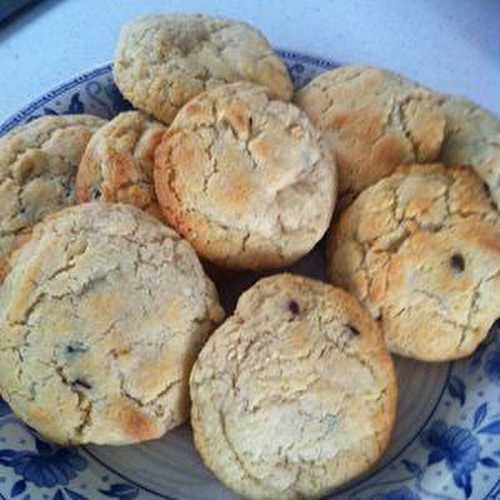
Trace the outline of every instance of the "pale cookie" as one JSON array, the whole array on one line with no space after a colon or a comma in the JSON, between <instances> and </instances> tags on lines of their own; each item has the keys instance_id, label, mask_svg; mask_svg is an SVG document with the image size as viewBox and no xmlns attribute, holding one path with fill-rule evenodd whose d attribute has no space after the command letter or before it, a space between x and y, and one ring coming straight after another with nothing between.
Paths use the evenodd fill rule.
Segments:
<instances>
[{"instance_id":1,"label":"pale cookie","mask_svg":"<svg viewBox=\"0 0 500 500\"><path fill-rule=\"evenodd\" d=\"M213 284L206 276L192 248L173 231L146 213L130 205L95 203L64 209L35 227L30 241L18 252L0 293L0 392L18 416L48 439L65 445L88 443L120 445L158 438L170 429L184 422L189 413L188 379L192 365L207 336L223 316Z\"/></svg>"},{"instance_id":2,"label":"pale cookie","mask_svg":"<svg viewBox=\"0 0 500 500\"><path fill-rule=\"evenodd\" d=\"M403 167L394 174L361 193L333 227L329 244L328 271L333 283L345 288L359 298L380 322L388 346L392 352L424 361L442 361L460 358L471 354L485 337L500 313L500 219L490 201L479 177L468 167L446 167L436 164Z\"/></svg>"},{"instance_id":3,"label":"pale cookie","mask_svg":"<svg viewBox=\"0 0 500 500\"><path fill-rule=\"evenodd\" d=\"M88 115L44 116L16 129L0 139L0 282L8 271L8 256L28 238L33 225L48 214L75 203L74 182L78 166L88 142L95 131L106 122L100 118Z\"/></svg>"},{"instance_id":4,"label":"pale cookie","mask_svg":"<svg viewBox=\"0 0 500 500\"><path fill-rule=\"evenodd\" d=\"M95 134L89 143L81 162L76 180L76 195L78 202L82 203L99 199L106 202L117 202L131 204L148 212L157 217L161 217L154 189L153 173L154 163L154 152L167 128L141 112L132 111L119 114Z\"/></svg>"},{"instance_id":5,"label":"pale cookie","mask_svg":"<svg viewBox=\"0 0 500 500\"><path fill-rule=\"evenodd\" d=\"M456 164L471 165L487 185L498 208L500 207L500 120L470 101L459 97L445 96L441 108L445 114L447 123L445 137L440 156L441 161L446 164Z\"/></svg>"},{"instance_id":6,"label":"pale cookie","mask_svg":"<svg viewBox=\"0 0 500 500\"><path fill-rule=\"evenodd\" d=\"M173 120L178 110L189 100L203 91L222 84L245 80L266 86L276 98L288 100L292 97L293 85L283 62L273 51L265 37L258 30L243 22L198 15L158 15L140 18L127 26L122 31L115 56L114 73L116 82L122 93L136 107L148 112L167 124Z\"/></svg>"},{"instance_id":7,"label":"pale cookie","mask_svg":"<svg viewBox=\"0 0 500 500\"><path fill-rule=\"evenodd\" d=\"M224 267L256 270L282 267L295 261L310 251L326 231L333 211L336 195L336 166L321 143L319 134L310 123L306 115L292 104L272 99L264 87L242 82L219 87L202 94L188 103L179 113L156 152L155 169L155 186L160 205L168 222L191 242L200 255Z\"/></svg>"},{"instance_id":8,"label":"pale cookie","mask_svg":"<svg viewBox=\"0 0 500 500\"><path fill-rule=\"evenodd\" d=\"M204 347L193 368L190 381L192 403L191 420L196 446L207 466L228 486L246 498L263 499L293 499L316 498L367 470L381 457L389 441L395 418L397 398L397 387L394 367L377 324L350 294L321 282L290 274L282 274L261 280L241 296L234 314L217 329Z\"/></svg>"},{"instance_id":9,"label":"pale cookie","mask_svg":"<svg viewBox=\"0 0 500 500\"><path fill-rule=\"evenodd\" d=\"M426 89L389 71L366 66L345 66L320 75L297 93L295 101L309 116L322 133L331 151L335 156L339 171L339 195L350 199L362 190L390 174L401 164L430 161L437 158L444 137L445 121L443 112L437 105L438 98Z\"/></svg>"}]
</instances>

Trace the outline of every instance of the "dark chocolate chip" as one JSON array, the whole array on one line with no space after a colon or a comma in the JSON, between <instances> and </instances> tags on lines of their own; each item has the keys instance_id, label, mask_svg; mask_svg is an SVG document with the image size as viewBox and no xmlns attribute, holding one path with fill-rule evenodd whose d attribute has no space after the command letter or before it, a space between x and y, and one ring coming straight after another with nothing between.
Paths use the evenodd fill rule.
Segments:
<instances>
[{"instance_id":1,"label":"dark chocolate chip","mask_svg":"<svg viewBox=\"0 0 500 500\"><path fill-rule=\"evenodd\" d=\"M465 263L464 259L462 255L457 253L458 254L453 254L450 260L451 267L457 272L463 272L465 269Z\"/></svg>"},{"instance_id":2,"label":"dark chocolate chip","mask_svg":"<svg viewBox=\"0 0 500 500\"><path fill-rule=\"evenodd\" d=\"M484 183L483 182L483 187L487 195L488 196L492 195L491 194L490 188L489 188L488 184Z\"/></svg>"},{"instance_id":3,"label":"dark chocolate chip","mask_svg":"<svg viewBox=\"0 0 500 500\"><path fill-rule=\"evenodd\" d=\"M66 353L71 355L76 354L82 353L87 351L87 349L83 344L79 343L74 343L76 344L71 344L66 346Z\"/></svg>"},{"instance_id":4,"label":"dark chocolate chip","mask_svg":"<svg viewBox=\"0 0 500 500\"><path fill-rule=\"evenodd\" d=\"M98 188L96 187L92 190L91 195L91 199L95 201L100 199L102 195L101 190Z\"/></svg>"},{"instance_id":5,"label":"dark chocolate chip","mask_svg":"<svg viewBox=\"0 0 500 500\"><path fill-rule=\"evenodd\" d=\"M289 310L292 314L297 315L300 313L300 308L298 303L294 300L290 300L288 304L288 306Z\"/></svg>"},{"instance_id":6,"label":"dark chocolate chip","mask_svg":"<svg viewBox=\"0 0 500 500\"><path fill-rule=\"evenodd\" d=\"M88 390L92 389L92 385L87 382L86 380L79 378L74 381L73 381L72 385L75 387L80 387L84 389Z\"/></svg>"},{"instance_id":7,"label":"dark chocolate chip","mask_svg":"<svg viewBox=\"0 0 500 500\"><path fill-rule=\"evenodd\" d=\"M64 187L64 192L66 197L71 197L73 194L73 190L74 192L73 186L70 184L65 184Z\"/></svg>"},{"instance_id":8,"label":"dark chocolate chip","mask_svg":"<svg viewBox=\"0 0 500 500\"><path fill-rule=\"evenodd\" d=\"M351 335L354 336L358 336L360 335L360 331L356 328L351 325L345 325L348 330L349 330Z\"/></svg>"}]
</instances>

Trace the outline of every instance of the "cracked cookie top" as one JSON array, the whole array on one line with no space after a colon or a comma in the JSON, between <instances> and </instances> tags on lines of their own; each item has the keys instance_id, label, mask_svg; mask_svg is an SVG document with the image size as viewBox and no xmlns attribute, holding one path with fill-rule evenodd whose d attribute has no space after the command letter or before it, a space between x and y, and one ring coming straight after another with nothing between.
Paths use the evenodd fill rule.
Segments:
<instances>
[{"instance_id":1,"label":"cracked cookie top","mask_svg":"<svg viewBox=\"0 0 500 500\"><path fill-rule=\"evenodd\" d=\"M452 164L471 165L479 176L485 181L496 204L497 210L500 209L500 120L495 117L475 104L463 98L451 96L441 96L442 101L441 108L446 116L446 127L445 138L439 159L446 164Z\"/></svg>"},{"instance_id":2,"label":"cracked cookie top","mask_svg":"<svg viewBox=\"0 0 500 500\"><path fill-rule=\"evenodd\" d=\"M481 181L469 167L445 167L439 164L403 166L394 174L362 192L333 225L328 251L328 272L333 283L347 289L360 299L380 322L389 348L395 353L426 361L445 361L470 355L485 337L500 313L500 220Z\"/></svg>"},{"instance_id":3,"label":"cracked cookie top","mask_svg":"<svg viewBox=\"0 0 500 500\"><path fill-rule=\"evenodd\" d=\"M319 134L302 111L292 104L272 99L265 88L248 83L237 83L220 87L204 93L189 102L179 113L157 149L155 163L155 186L160 205L167 220L192 243L200 255L224 267L256 270L282 267L295 261L310 251L327 230L336 199L336 166L321 142Z\"/></svg>"},{"instance_id":4,"label":"cracked cookie top","mask_svg":"<svg viewBox=\"0 0 500 500\"><path fill-rule=\"evenodd\" d=\"M264 85L278 98L288 100L292 98L293 86L285 65L273 51L265 37L256 29L242 22L199 15L159 15L140 18L127 26L122 30L115 57L114 74L117 85L125 96L136 107L150 113L160 120L168 124L172 121L179 109L190 99L205 90L223 84L244 80Z\"/></svg>"},{"instance_id":5,"label":"cracked cookie top","mask_svg":"<svg viewBox=\"0 0 500 500\"><path fill-rule=\"evenodd\" d=\"M304 277L282 274L261 280L241 296L235 311L214 333L204 347L193 368L190 381L192 404L191 418L196 446L206 464L223 482L246 498L298 499L319 497L369 468L384 453L394 423L397 399L397 387L393 364L378 326L356 299L343 290Z\"/></svg>"},{"instance_id":6,"label":"cracked cookie top","mask_svg":"<svg viewBox=\"0 0 500 500\"><path fill-rule=\"evenodd\" d=\"M444 113L438 106L438 97L428 90L392 72L366 66L345 66L320 75L297 93L295 101L308 115L322 133L337 162L339 173L339 195L350 199L362 190L390 174L401 164L432 161L437 158L444 137L445 121Z\"/></svg>"},{"instance_id":7,"label":"cracked cookie top","mask_svg":"<svg viewBox=\"0 0 500 500\"><path fill-rule=\"evenodd\" d=\"M174 232L149 215L129 205L93 203L64 209L35 227L30 241L16 254L12 268L0 291L0 392L20 418L49 439L62 444L126 444L157 438L186 419L189 411L188 380L192 365L207 336L223 316L214 285L206 276L191 246Z\"/></svg>"},{"instance_id":8,"label":"cracked cookie top","mask_svg":"<svg viewBox=\"0 0 500 500\"><path fill-rule=\"evenodd\" d=\"M152 119L142 112L132 111L118 115L94 134L86 149L79 167L76 182L76 200L81 203L96 200L131 204L148 212L161 219L161 213L156 198L153 179L154 153L166 128L160 123Z\"/></svg>"},{"instance_id":9,"label":"cracked cookie top","mask_svg":"<svg viewBox=\"0 0 500 500\"><path fill-rule=\"evenodd\" d=\"M7 271L7 257L28 238L33 225L48 214L75 203L74 188L74 181L81 158L88 143L94 132L106 122L102 118L88 115L44 116L16 129L0 139L0 282Z\"/></svg>"}]
</instances>

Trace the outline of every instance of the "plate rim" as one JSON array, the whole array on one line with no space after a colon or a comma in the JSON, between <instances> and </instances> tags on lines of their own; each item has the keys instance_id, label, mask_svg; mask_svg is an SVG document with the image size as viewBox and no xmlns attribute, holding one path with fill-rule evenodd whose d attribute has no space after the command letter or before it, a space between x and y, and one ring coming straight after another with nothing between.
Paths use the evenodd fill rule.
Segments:
<instances>
[{"instance_id":1,"label":"plate rim","mask_svg":"<svg viewBox=\"0 0 500 500\"><path fill-rule=\"evenodd\" d=\"M79 73L75 76L68 80L63 80L58 84L55 85L48 91L36 98L31 100L28 104L20 108L17 112L11 113L0 124L0 137L14 129L25 118L42 106L55 98L87 80L100 76L108 72L113 72L113 62L108 62L97 64L92 68ZM335 68L340 65L327 58L321 57L279 47L273 48L280 57L291 59L299 63L313 64L326 70Z\"/></svg>"}]
</instances>

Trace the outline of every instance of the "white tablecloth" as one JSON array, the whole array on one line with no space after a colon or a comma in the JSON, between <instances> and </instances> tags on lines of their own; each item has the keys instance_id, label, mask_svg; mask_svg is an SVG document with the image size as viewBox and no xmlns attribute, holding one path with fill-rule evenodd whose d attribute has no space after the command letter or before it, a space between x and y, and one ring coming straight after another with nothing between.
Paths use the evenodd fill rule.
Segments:
<instances>
[{"instance_id":1,"label":"white tablecloth","mask_svg":"<svg viewBox=\"0 0 500 500\"><path fill-rule=\"evenodd\" d=\"M111 60L120 26L136 16L148 13L174 11L202 12L244 19L254 24L266 33L274 46L328 58L339 63L366 63L388 67L440 90L465 95L500 115L500 0L298 0L294 1L257 0L44 0L0 27L0 121L21 107L59 83L97 65Z\"/></svg>"}]
</instances>

